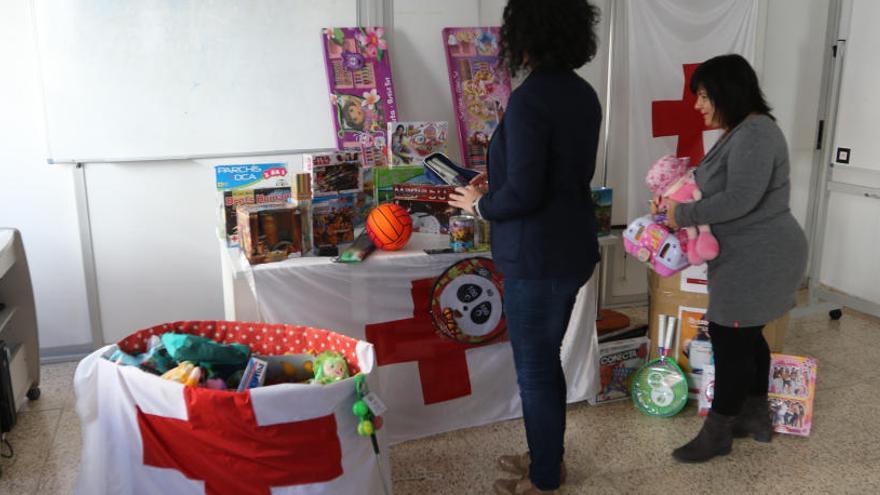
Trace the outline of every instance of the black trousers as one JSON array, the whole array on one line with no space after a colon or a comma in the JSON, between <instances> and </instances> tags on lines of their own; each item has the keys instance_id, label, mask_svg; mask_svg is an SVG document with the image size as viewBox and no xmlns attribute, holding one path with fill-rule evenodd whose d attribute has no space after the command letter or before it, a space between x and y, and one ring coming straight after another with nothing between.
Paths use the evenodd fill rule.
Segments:
<instances>
[{"instance_id":1,"label":"black trousers","mask_svg":"<svg viewBox=\"0 0 880 495\"><path fill-rule=\"evenodd\" d=\"M720 414L732 416L739 414L748 395L766 397L768 392L770 361L770 352L769 347L762 333L763 326L733 328L709 322L709 330L715 361L715 384L712 410Z\"/></svg>"}]
</instances>

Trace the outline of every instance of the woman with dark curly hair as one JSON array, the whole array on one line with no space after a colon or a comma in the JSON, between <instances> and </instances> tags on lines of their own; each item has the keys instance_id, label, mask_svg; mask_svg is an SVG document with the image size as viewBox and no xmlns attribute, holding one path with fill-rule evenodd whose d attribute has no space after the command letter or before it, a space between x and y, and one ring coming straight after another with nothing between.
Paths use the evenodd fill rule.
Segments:
<instances>
[{"instance_id":1,"label":"woman with dark curly hair","mask_svg":"<svg viewBox=\"0 0 880 495\"><path fill-rule=\"evenodd\" d=\"M457 189L450 203L491 222L493 260L504 276L505 312L519 386L529 452L499 458L499 467L520 477L495 481L495 493L508 494L555 493L566 475L563 460L567 388L560 358L561 345L578 291L590 278L599 259L596 221L590 192L601 123L601 107L593 87L573 71L592 59L597 49L595 29L600 12L585 0L509 0L504 10L500 44L501 60L513 76L524 69L530 74L511 95L504 116L490 140L488 156L488 188L484 176L468 187Z\"/></svg>"}]
</instances>

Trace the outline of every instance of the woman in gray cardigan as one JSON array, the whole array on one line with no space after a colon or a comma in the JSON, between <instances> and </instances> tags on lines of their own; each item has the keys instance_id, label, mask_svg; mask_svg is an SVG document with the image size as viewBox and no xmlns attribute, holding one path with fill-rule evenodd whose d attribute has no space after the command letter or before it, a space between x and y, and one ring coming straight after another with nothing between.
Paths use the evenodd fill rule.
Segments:
<instances>
[{"instance_id":1,"label":"woman in gray cardigan","mask_svg":"<svg viewBox=\"0 0 880 495\"><path fill-rule=\"evenodd\" d=\"M764 325L783 315L795 305L795 293L805 271L807 256L807 242L802 229L790 212L790 167L786 142L765 101L754 71L745 59L737 54L714 57L700 65L691 78L690 88L697 96L696 109L701 112L708 127L724 129L724 134L699 164L694 177L703 195L701 201L685 204L670 203L668 214L670 227L683 227L709 223L720 245L719 257L708 262L709 305L707 316L716 366L715 395L710 413L697 437L672 453L681 462L702 462L730 452L733 437L751 436L757 441L770 442L772 428L767 401L770 352L762 331Z\"/></svg>"}]
</instances>

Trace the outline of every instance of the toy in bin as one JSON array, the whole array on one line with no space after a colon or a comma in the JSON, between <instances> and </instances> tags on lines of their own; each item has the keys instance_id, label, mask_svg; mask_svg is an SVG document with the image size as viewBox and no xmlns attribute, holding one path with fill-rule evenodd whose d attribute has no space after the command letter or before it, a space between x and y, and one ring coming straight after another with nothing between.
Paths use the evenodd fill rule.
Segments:
<instances>
[{"instance_id":1,"label":"toy in bin","mask_svg":"<svg viewBox=\"0 0 880 495\"><path fill-rule=\"evenodd\" d=\"M686 268L689 264L686 249L686 233L682 230L673 232L666 226L654 221L651 215L646 215L631 222L623 234L625 251L641 261L650 265L660 276L668 277Z\"/></svg>"}]
</instances>

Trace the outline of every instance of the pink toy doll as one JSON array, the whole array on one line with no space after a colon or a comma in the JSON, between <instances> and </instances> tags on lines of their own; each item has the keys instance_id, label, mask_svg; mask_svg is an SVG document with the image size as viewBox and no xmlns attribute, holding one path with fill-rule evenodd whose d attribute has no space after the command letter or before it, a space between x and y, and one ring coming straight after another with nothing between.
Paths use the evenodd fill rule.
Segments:
<instances>
[{"instance_id":1,"label":"pink toy doll","mask_svg":"<svg viewBox=\"0 0 880 495\"><path fill-rule=\"evenodd\" d=\"M649 189L654 193L657 207L664 211L663 199L670 198L679 203L687 203L701 199L702 195L695 182L693 172L688 168L689 158L677 158L668 154L660 159L651 166L646 178ZM717 258L719 251L719 245L716 238L711 233L709 225L703 225L686 228L688 238L687 253L689 264L696 265Z\"/></svg>"}]
</instances>

